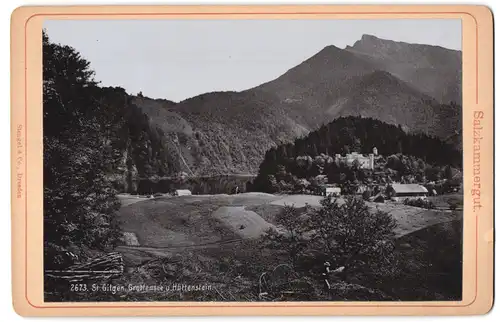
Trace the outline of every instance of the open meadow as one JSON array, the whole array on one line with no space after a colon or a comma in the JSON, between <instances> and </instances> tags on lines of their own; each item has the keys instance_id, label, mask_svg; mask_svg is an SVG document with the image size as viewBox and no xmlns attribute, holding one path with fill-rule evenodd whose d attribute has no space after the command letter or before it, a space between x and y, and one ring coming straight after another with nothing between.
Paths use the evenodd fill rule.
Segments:
<instances>
[{"instance_id":1,"label":"open meadow","mask_svg":"<svg viewBox=\"0 0 500 322\"><path fill-rule=\"evenodd\" d=\"M230 300L258 301L271 299L260 296L264 293L273 294L269 289L284 285L296 291L285 300L300 300L314 292L316 298L321 299L321 279L311 280L299 278L288 268L286 256L281 252L260 247L260 236L268 229L277 225L275 218L286 205L319 207L322 197L309 195L277 195L262 193L246 193L237 195L201 195L174 197L141 198L134 196L120 196L123 205L119 212L122 232L129 237L115 249L123 255L125 266L125 273L113 282L117 284L197 284L210 285L212 292L123 292L99 294L99 300ZM452 280L461 274L461 265L454 265L461 260L461 212L423 209L390 202L384 203L367 202L370 211L382 210L392 215L396 220L396 250L397 258L391 278L358 274L347 279L348 283L338 288L336 294L330 294L329 299L356 299L389 300L395 298L414 300L423 300L434 297L445 299L454 298L462 291L460 287L450 287ZM451 277L444 275L449 269L458 269ZM435 245L446 241L446 246L438 250ZM83 300L96 300L91 296ZM264 284L261 276L267 276Z\"/></svg>"}]
</instances>

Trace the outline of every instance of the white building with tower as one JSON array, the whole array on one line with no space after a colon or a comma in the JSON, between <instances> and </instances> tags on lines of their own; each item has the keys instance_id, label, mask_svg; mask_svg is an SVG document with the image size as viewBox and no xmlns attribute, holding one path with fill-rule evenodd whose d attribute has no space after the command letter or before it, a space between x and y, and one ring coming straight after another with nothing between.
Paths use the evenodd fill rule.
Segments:
<instances>
[{"instance_id":1,"label":"white building with tower","mask_svg":"<svg viewBox=\"0 0 500 322\"><path fill-rule=\"evenodd\" d=\"M357 161L361 169L365 169L374 170L374 163L375 159L378 155L378 148L374 147L369 155L364 155L357 152L353 152L345 155L344 157L339 154L335 154L335 161L344 162L347 166L351 166L356 161Z\"/></svg>"}]
</instances>

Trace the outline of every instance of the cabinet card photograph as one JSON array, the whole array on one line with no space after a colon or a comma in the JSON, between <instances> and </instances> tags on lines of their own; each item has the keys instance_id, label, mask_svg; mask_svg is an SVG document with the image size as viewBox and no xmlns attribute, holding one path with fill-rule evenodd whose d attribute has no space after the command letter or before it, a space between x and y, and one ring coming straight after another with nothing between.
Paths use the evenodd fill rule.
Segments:
<instances>
[{"instance_id":1,"label":"cabinet card photograph","mask_svg":"<svg viewBox=\"0 0 500 322\"><path fill-rule=\"evenodd\" d=\"M191 315L476 314L489 312L493 298L493 167L492 16L487 8L468 6L368 6L154 7L94 7L24 7L13 13L13 90L12 123L14 266L15 308L22 315Z\"/></svg>"}]
</instances>

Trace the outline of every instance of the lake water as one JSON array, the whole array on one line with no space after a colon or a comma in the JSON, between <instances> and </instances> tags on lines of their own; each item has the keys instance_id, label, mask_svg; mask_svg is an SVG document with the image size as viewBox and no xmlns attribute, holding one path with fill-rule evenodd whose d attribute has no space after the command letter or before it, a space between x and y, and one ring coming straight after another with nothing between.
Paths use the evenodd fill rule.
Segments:
<instances>
[{"instance_id":1,"label":"lake water","mask_svg":"<svg viewBox=\"0 0 500 322\"><path fill-rule=\"evenodd\" d=\"M255 177L256 176L226 175L220 175L222 176L200 177L172 178L163 178L155 181L147 179L138 180L137 185L137 193L142 194L167 193L175 191L177 189L188 189L194 194L230 194L235 192L237 186L239 193L251 191L251 185Z\"/></svg>"}]
</instances>

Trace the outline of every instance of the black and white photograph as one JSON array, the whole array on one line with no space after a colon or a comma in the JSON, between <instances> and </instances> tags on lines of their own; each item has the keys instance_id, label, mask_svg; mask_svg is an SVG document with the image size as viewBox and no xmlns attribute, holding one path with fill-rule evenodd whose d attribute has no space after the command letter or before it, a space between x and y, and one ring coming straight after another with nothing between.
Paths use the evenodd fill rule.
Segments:
<instances>
[{"instance_id":1,"label":"black and white photograph","mask_svg":"<svg viewBox=\"0 0 500 322\"><path fill-rule=\"evenodd\" d=\"M457 301L462 301L463 239L462 55L462 23L460 19L157 19L45 20L43 26L43 198L44 302L149 302Z\"/></svg>"}]
</instances>

